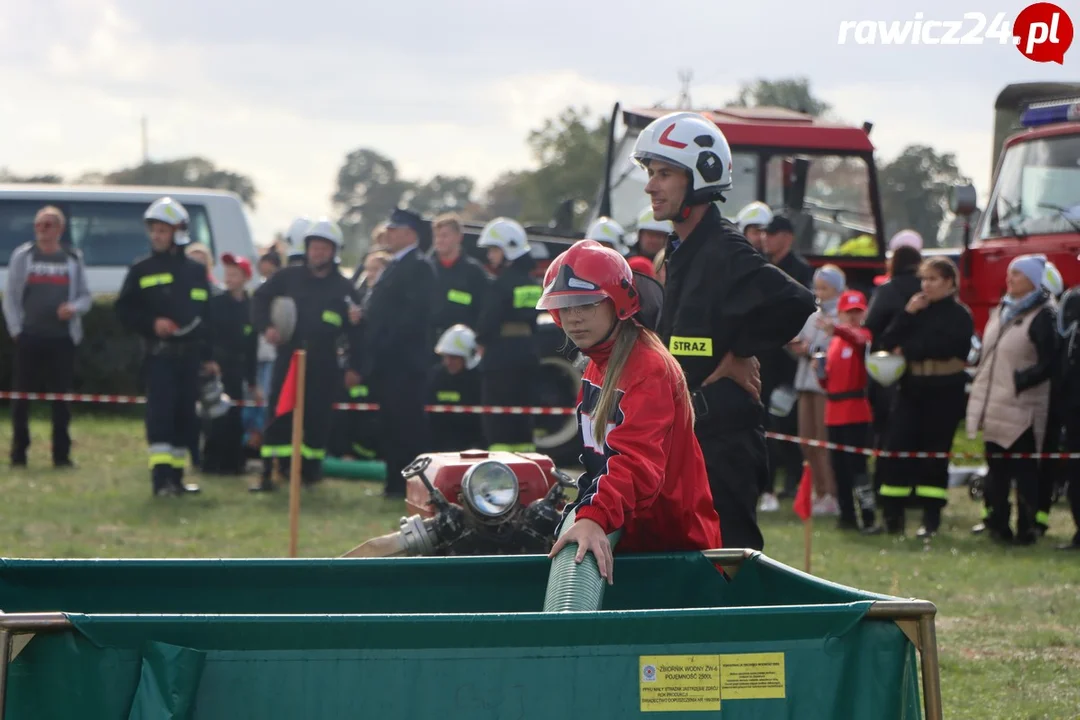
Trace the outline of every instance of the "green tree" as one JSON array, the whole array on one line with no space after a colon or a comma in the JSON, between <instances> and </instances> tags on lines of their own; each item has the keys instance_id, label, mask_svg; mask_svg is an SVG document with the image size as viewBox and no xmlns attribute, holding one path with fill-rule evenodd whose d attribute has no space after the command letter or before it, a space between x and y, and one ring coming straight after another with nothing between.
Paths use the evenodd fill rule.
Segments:
<instances>
[{"instance_id":1,"label":"green tree","mask_svg":"<svg viewBox=\"0 0 1080 720\"><path fill-rule=\"evenodd\" d=\"M4 183L37 184L58 184L63 183L63 178L59 175L53 174L49 174L25 176L19 176L10 172L7 168L0 168L0 182Z\"/></svg>"},{"instance_id":2,"label":"green tree","mask_svg":"<svg viewBox=\"0 0 1080 720\"><path fill-rule=\"evenodd\" d=\"M743 83L736 99L728 104L732 107L744 107L767 106L781 107L815 116L823 116L830 112L831 106L826 102L814 96L808 78L785 78L775 80L757 79L750 83Z\"/></svg>"},{"instance_id":3,"label":"green tree","mask_svg":"<svg viewBox=\"0 0 1080 720\"><path fill-rule=\"evenodd\" d=\"M476 183L470 178L463 176L449 176L437 175L426 183L420 184L413 183L402 199L403 205L423 215L433 216L445 212L461 212L468 206Z\"/></svg>"},{"instance_id":4,"label":"green tree","mask_svg":"<svg viewBox=\"0 0 1080 720\"><path fill-rule=\"evenodd\" d=\"M879 173L882 205L885 218L885 238L890 237L900 229L909 228L916 230L923 236L926 247L936 247L939 230L948 215L948 203L952 186L970 180L961 174L952 153L938 154L932 147L924 145L912 145L905 148L898 157L883 166Z\"/></svg>"},{"instance_id":5,"label":"green tree","mask_svg":"<svg viewBox=\"0 0 1080 720\"><path fill-rule=\"evenodd\" d=\"M237 194L245 204L254 209L257 191L253 181L245 175L217 168L212 162L200 157L190 157L158 162L148 162L135 166L118 170L105 174L101 180L106 184L129 185L148 185L205 188L231 191ZM86 178L96 178L92 174Z\"/></svg>"},{"instance_id":6,"label":"green tree","mask_svg":"<svg viewBox=\"0 0 1080 720\"><path fill-rule=\"evenodd\" d=\"M336 187L332 202L346 238L347 259L354 261L364 253L369 245L371 233L378 224L387 219L407 191L413 190L414 184L399 177L395 163L389 158L372 149L360 148L349 153L338 172Z\"/></svg>"}]
</instances>

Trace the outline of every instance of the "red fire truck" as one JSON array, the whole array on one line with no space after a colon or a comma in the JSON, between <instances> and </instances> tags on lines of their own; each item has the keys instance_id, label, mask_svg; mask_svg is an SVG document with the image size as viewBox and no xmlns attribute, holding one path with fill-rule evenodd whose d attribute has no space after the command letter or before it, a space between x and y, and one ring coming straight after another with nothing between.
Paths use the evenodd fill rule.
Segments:
<instances>
[{"instance_id":1,"label":"red fire truck","mask_svg":"<svg viewBox=\"0 0 1080 720\"><path fill-rule=\"evenodd\" d=\"M1080 83L1025 83L1006 86L998 96L995 107L993 188L985 211L975 218L976 196L973 186L957 187L953 200L953 211L970 220L964 240L965 248L961 257L961 298L972 310L979 335L992 308L998 304L1005 291L1005 272L1012 259L1022 254L1042 253L1060 269L1067 288L1080 283L1080 153Z\"/></svg>"}]
</instances>

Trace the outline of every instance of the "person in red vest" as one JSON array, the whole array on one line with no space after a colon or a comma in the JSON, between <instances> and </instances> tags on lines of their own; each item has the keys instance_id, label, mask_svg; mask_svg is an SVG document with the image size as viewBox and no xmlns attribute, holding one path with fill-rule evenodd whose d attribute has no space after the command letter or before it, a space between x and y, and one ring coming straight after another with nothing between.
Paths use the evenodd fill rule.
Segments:
<instances>
[{"instance_id":1,"label":"person in red vest","mask_svg":"<svg viewBox=\"0 0 1080 720\"><path fill-rule=\"evenodd\" d=\"M866 348L873 341L870 331L861 325L868 305L862 292L848 290L840 296L837 308L838 316L835 321L826 317L819 319L819 327L832 335L825 358L825 377L822 384L826 392L825 422L830 443L867 448L871 437L872 413L867 395L868 377L865 365ZM859 530L855 504L857 498L864 534L878 534L883 529L875 523L875 497L868 473L866 455L833 449L831 459L836 481L840 515L837 526L840 530Z\"/></svg>"}]
</instances>

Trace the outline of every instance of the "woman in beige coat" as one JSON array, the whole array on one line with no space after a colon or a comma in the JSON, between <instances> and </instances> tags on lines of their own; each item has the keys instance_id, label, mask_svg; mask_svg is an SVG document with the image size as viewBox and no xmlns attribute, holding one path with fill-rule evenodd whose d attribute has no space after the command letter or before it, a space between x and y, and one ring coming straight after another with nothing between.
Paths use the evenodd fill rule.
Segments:
<instances>
[{"instance_id":1,"label":"woman in beige coat","mask_svg":"<svg viewBox=\"0 0 1080 720\"><path fill-rule=\"evenodd\" d=\"M1042 450L1047 431L1051 376L1058 350L1055 311L1041 283L1047 259L1042 254L1017 257L1010 265L1006 277L1007 293L999 306L992 311L984 332L983 351L968 401L966 424L969 438L973 439L982 430L989 471L985 491L985 528L995 540L1029 545L1036 541L1035 518L1038 507L1038 460L1000 456L1004 453L1038 453ZM1017 487L1017 521L1015 537L1010 526L1010 491L1013 480Z\"/></svg>"}]
</instances>

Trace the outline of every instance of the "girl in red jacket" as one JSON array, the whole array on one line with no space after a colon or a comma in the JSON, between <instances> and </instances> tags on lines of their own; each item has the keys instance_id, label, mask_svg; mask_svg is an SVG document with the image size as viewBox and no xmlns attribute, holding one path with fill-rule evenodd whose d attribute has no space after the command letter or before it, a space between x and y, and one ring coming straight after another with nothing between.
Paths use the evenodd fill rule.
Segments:
<instances>
[{"instance_id":1,"label":"girl in red jacket","mask_svg":"<svg viewBox=\"0 0 1080 720\"><path fill-rule=\"evenodd\" d=\"M839 297L837 322L823 318L819 327L832 334L825 360L825 378L822 384L826 392L825 421L830 443L867 448L871 437L872 412L867 396L868 378L865 365L865 352L872 339L871 332L861 325L867 308L865 296L859 291L846 291ZM854 501L857 497L862 523L864 534L878 534L882 529L875 524L875 496L868 474L866 455L833 449L831 455L840 509L838 530L859 530Z\"/></svg>"},{"instance_id":2,"label":"girl in red jacket","mask_svg":"<svg viewBox=\"0 0 1080 720\"><path fill-rule=\"evenodd\" d=\"M579 498L566 509L577 511L573 526L552 546L552 558L568 543L578 543L577 563L590 551L596 557L601 575L611 584L613 561L608 535L621 527L623 534L617 545L619 552L659 552L717 548L721 546L719 519L714 507L703 456L693 431L694 418L688 389L681 367L650 328L643 326L641 294L648 279L636 280L626 260L617 252L589 240L576 243L549 266L538 308L549 310L554 320L589 360L576 409L584 446L582 458L585 471L578 480Z\"/></svg>"}]
</instances>

